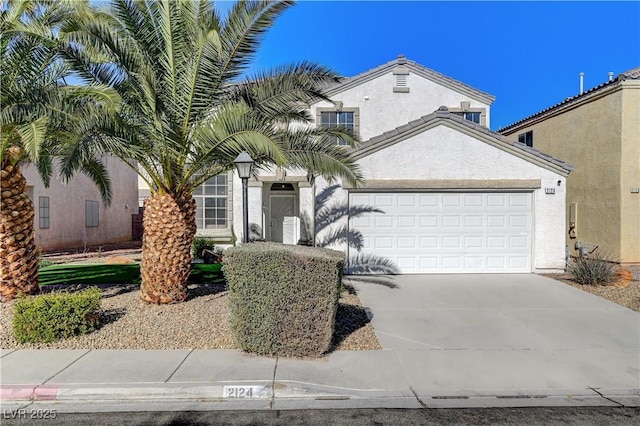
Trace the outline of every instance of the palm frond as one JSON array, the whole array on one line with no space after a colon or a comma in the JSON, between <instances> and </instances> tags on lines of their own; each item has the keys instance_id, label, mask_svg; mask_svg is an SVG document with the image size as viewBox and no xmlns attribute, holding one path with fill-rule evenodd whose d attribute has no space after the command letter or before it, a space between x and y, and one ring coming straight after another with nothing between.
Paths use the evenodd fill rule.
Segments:
<instances>
[{"instance_id":1,"label":"palm frond","mask_svg":"<svg viewBox=\"0 0 640 426\"><path fill-rule=\"evenodd\" d=\"M82 164L81 171L91 179L98 189L104 202L107 206L111 204L112 199L111 182L108 172L104 165L100 162L95 160L89 160L91 161L86 161Z\"/></svg>"},{"instance_id":2,"label":"palm frond","mask_svg":"<svg viewBox=\"0 0 640 426\"><path fill-rule=\"evenodd\" d=\"M109 86L120 95L121 106L113 125L102 123L100 130L104 136L92 138L91 142L126 161L136 162L154 188L165 192L186 191L215 174L230 170L238 153L248 151L259 167L271 165L301 167L331 179L338 178L357 184L363 179L345 149L334 146L332 137L341 137L355 146L357 140L344 128L301 131L287 130L301 123L308 127L312 120L308 111L308 103L316 99L326 99L323 90L338 80L336 74L325 67L308 62L284 66L257 75L241 84L237 81L258 50L263 36L279 16L292 5L292 1L239 1L226 17L220 17L210 1L154 1L112 0L110 11L85 10L63 26L62 38L67 44L63 56L84 79ZM69 171L78 165L68 161Z\"/></svg>"},{"instance_id":3,"label":"palm frond","mask_svg":"<svg viewBox=\"0 0 640 426\"><path fill-rule=\"evenodd\" d=\"M28 123L16 126L16 131L20 136L23 148L29 160L35 163L38 161L40 153L40 149L46 137L47 127L49 120L47 116L43 116Z\"/></svg>"},{"instance_id":4,"label":"palm frond","mask_svg":"<svg viewBox=\"0 0 640 426\"><path fill-rule=\"evenodd\" d=\"M52 157L48 150L43 150L36 164L36 166L45 188L49 188L51 177L53 173L52 162Z\"/></svg>"},{"instance_id":5,"label":"palm frond","mask_svg":"<svg viewBox=\"0 0 640 426\"><path fill-rule=\"evenodd\" d=\"M260 45L261 39L268 29L273 26L276 19L287 9L293 5L294 1L239 1L232 8L221 30L221 37L223 48L221 66L218 74L221 81L235 81L246 69L252 60Z\"/></svg>"},{"instance_id":6,"label":"palm frond","mask_svg":"<svg viewBox=\"0 0 640 426\"><path fill-rule=\"evenodd\" d=\"M359 185L365 180L357 163L343 146L336 145L334 137L339 137L353 146L357 145L357 139L346 129L338 127L328 128L315 128L296 130L283 132L281 139L283 149L287 154L290 165L305 169L317 175L323 176L331 183L334 179L339 178L355 186Z\"/></svg>"}]
</instances>

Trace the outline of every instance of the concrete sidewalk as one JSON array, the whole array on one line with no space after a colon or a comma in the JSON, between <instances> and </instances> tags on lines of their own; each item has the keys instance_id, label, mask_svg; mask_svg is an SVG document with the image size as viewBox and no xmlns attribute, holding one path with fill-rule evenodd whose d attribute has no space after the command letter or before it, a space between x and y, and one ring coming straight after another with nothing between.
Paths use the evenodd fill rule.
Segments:
<instances>
[{"instance_id":1,"label":"concrete sidewalk","mask_svg":"<svg viewBox=\"0 0 640 426\"><path fill-rule=\"evenodd\" d=\"M142 404L150 410L155 402L165 408L171 404L199 409L380 408L546 406L640 406L640 393L632 375L610 377L606 371L587 371L572 367L552 351L511 350L422 350L344 351L316 360L257 357L234 350L30 350L2 351L1 368L1 396L3 410L43 406L63 411L67 407L83 404L90 410L105 404L113 410L125 410L132 404ZM600 361L609 365L628 364L638 352L628 351Z\"/></svg>"},{"instance_id":2,"label":"concrete sidewalk","mask_svg":"<svg viewBox=\"0 0 640 426\"><path fill-rule=\"evenodd\" d=\"M343 408L416 408L552 406L640 406L640 315L636 312L539 275L482 275L402 276L360 279L353 283L363 303L370 310L373 325L384 351L337 351L324 358L309 360L252 356L235 350L2 350L0 354L0 396L3 409L44 407L76 411L104 411L248 409Z\"/></svg>"}]
</instances>

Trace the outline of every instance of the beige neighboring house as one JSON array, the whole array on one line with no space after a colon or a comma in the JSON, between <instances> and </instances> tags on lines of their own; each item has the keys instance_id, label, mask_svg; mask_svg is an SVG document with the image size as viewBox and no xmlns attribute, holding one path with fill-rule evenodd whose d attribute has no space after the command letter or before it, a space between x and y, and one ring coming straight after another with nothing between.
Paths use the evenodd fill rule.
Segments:
<instances>
[{"instance_id":1,"label":"beige neighboring house","mask_svg":"<svg viewBox=\"0 0 640 426\"><path fill-rule=\"evenodd\" d=\"M28 166L23 169L27 184L27 194L34 204L35 214L34 224L36 245L43 250L53 250L71 248L81 248L87 246L126 241L130 241L132 233L132 214L138 214L138 199L137 174L121 161L113 157L108 157L103 159L111 180L113 197L110 207L105 207L98 190L90 179L78 172L66 186L53 174L49 187L45 188L35 167Z\"/></svg>"},{"instance_id":2,"label":"beige neighboring house","mask_svg":"<svg viewBox=\"0 0 640 426\"><path fill-rule=\"evenodd\" d=\"M566 240L571 254L577 254L577 250L591 251L597 246L622 263L640 263L640 67L611 78L605 83L510 125L498 130L502 134L573 164L577 167L567 180Z\"/></svg>"}]
</instances>

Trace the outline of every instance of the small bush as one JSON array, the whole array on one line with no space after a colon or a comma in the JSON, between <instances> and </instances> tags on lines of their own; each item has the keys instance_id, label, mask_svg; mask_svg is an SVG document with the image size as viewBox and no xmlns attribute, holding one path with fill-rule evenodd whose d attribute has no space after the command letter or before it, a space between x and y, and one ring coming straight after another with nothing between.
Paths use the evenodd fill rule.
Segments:
<instances>
[{"instance_id":1,"label":"small bush","mask_svg":"<svg viewBox=\"0 0 640 426\"><path fill-rule=\"evenodd\" d=\"M605 254L597 250L589 256L579 257L575 259L575 263L569 264L568 271L576 282L583 285L610 285L618 279L617 273L620 266L615 263Z\"/></svg>"},{"instance_id":2,"label":"small bush","mask_svg":"<svg viewBox=\"0 0 640 426\"><path fill-rule=\"evenodd\" d=\"M96 329L99 322L98 312L101 304L101 293L98 288L93 287L76 293L60 292L28 297L21 297L16 300L14 307L13 329L16 340L21 343L36 342L51 342L55 340L88 333Z\"/></svg>"},{"instance_id":3,"label":"small bush","mask_svg":"<svg viewBox=\"0 0 640 426\"><path fill-rule=\"evenodd\" d=\"M39 262L39 268L43 268L51 266L55 264L56 263L48 259L40 259Z\"/></svg>"},{"instance_id":4,"label":"small bush","mask_svg":"<svg viewBox=\"0 0 640 426\"><path fill-rule=\"evenodd\" d=\"M193 242L192 247L192 253L194 258L199 259L203 259L203 252L206 248L206 250L214 251L215 247L214 241L210 238L204 237L196 237Z\"/></svg>"},{"instance_id":5,"label":"small bush","mask_svg":"<svg viewBox=\"0 0 640 426\"><path fill-rule=\"evenodd\" d=\"M342 270L344 266L344 254L327 249L259 242L226 249L223 270L229 286L229 302L232 315L231 324L237 344L245 351L265 355L302 356L320 356L329 349L335 325L335 316L337 311Z\"/></svg>"}]
</instances>

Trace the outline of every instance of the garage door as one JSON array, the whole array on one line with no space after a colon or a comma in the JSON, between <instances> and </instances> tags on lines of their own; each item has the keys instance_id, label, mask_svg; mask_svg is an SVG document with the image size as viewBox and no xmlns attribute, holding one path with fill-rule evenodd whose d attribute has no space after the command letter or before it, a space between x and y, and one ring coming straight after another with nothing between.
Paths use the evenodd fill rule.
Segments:
<instances>
[{"instance_id":1,"label":"garage door","mask_svg":"<svg viewBox=\"0 0 640 426\"><path fill-rule=\"evenodd\" d=\"M524 273L531 272L532 234L532 193L450 193L351 193L349 197L350 206L373 206L384 212L367 214L361 217L349 218L350 229L360 231L364 238L363 253L384 257L394 262L402 273L495 273L499 272Z\"/></svg>"}]
</instances>

